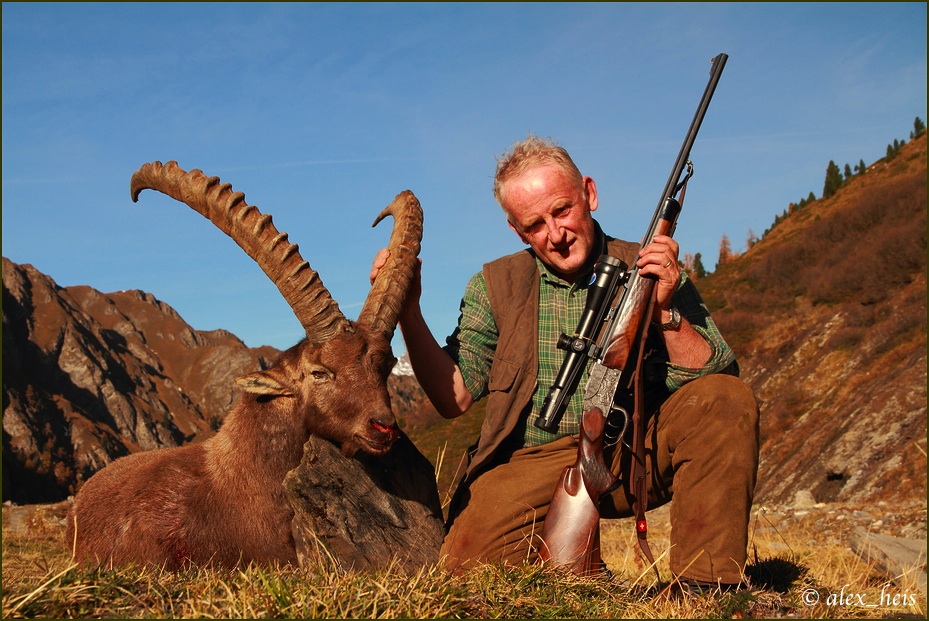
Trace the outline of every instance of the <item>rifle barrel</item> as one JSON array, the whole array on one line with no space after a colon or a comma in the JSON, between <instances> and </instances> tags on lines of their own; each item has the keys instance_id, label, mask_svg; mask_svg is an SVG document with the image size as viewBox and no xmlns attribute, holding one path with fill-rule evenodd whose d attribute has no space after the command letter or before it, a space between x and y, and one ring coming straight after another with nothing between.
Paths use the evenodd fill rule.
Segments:
<instances>
[{"instance_id":1,"label":"rifle barrel","mask_svg":"<svg viewBox=\"0 0 929 621\"><path fill-rule=\"evenodd\" d=\"M642 277L637 266L633 265L626 288L608 328L604 333L598 362L606 366L627 371L634 349L644 335L650 318L644 316L650 309L650 303L655 284L654 279ZM641 247L648 245L657 234L672 235L681 206L674 195L689 160L691 151L728 58L728 54L722 53L712 59L710 78L653 215Z\"/></svg>"}]
</instances>

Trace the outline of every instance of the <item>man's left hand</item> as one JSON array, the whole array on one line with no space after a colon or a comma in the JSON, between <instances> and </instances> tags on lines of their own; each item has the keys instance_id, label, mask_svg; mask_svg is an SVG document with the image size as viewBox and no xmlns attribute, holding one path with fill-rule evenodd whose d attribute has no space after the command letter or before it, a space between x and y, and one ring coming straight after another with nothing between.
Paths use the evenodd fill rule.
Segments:
<instances>
[{"instance_id":1,"label":"man's left hand","mask_svg":"<svg viewBox=\"0 0 929 621\"><path fill-rule=\"evenodd\" d=\"M636 264L642 275L649 275L657 278L656 294L656 303L653 318L660 322L660 315L662 310L667 311L671 308L673 295L677 289L681 275L681 267L678 260L679 245L673 238L663 235L655 235L651 243L642 248Z\"/></svg>"}]
</instances>

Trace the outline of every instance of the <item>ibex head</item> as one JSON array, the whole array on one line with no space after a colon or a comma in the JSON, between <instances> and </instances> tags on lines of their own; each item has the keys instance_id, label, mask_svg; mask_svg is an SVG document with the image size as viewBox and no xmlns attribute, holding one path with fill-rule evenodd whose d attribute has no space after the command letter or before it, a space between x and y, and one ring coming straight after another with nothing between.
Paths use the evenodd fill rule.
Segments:
<instances>
[{"instance_id":1,"label":"ibex head","mask_svg":"<svg viewBox=\"0 0 929 621\"><path fill-rule=\"evenodd\" d=\"M387 389L387 379L395 362L390 342L415 269L422 233L422 208L411 191L403 191L379 215L374 225L390 214L396 220L389 244L389 260L375 281L357 321L350 321L343 315L315 271L300 255L296 244L289 243L286 233L279 233L268 216L245 202L244 193L232 191L231 185L196 170L185 172L173 161L163 165L159 162L144 164L131 178L131 195L134 203L143 189L155 189L192 207L233 239L255 261L276 285L306 331L306 338L282 354L272 368L240 377L237 383L256 404L264 404L262 415L290 417L307 432L338 442L347 456L361 450L374 454L385 453L399 436Z\"/></svg>"}]
</instances>

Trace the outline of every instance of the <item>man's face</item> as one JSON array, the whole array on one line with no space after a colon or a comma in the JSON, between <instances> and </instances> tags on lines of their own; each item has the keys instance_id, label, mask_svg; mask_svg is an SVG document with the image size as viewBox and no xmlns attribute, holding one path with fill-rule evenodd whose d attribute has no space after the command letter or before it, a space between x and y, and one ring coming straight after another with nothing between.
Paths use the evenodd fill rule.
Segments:
<instances>
[{"instance_id":1,"label":"man's face","mask_svg":"<svg viewBox=\"0 0 929 621\"><path fill-rule=\"evenodd\" d=\"M501 195L502 206L509 216L508 223L524 243L528 244L542 261L551 269L567 281L572 282L580 275L592 251L595 240L595 227L591 212L597 208L597 196L594 181L589 177L584 177L580 184L558 165L546 165L531 169L505 183Z\"/></svg>"}]
</instances>

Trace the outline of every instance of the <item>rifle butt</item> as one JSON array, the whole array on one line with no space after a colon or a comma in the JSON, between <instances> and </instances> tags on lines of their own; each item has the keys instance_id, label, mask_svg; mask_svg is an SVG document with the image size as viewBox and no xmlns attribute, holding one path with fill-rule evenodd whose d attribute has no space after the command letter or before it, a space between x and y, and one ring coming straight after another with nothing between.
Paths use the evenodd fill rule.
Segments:
<instances>
[{"instance_id":1,"label":"rifle butt","mask_svg":"<svg viewBox=\"0 0 929 621\"><path fill-rule=\"evenodd\" d=\"M578 574L590 574L602 572L605 568L600 555L600 514L596 503L590 497L584 484L580 469L575 465L565 467L556 488L544 522L541 536L542 540L540 555L542 561L566 568Z\"/></svg>"},{"instance_id":2,"label":"rifle butt","mask_svg":"<svg viewBox=\"0 0 929 621\"><path fill-rule=\"evenodd\" d=\"M544 522L541 536L543 545L540 554L541 560L567 567L578 574L590 574L602 572L606 569L600 554L600 524L599 501L602 496L613 489L618 480L606 466L603 454L603 436L606 420L600 409L590 408L583 413L576 463L564 469L555 490Z\"/></svg>"}]
</instances>

